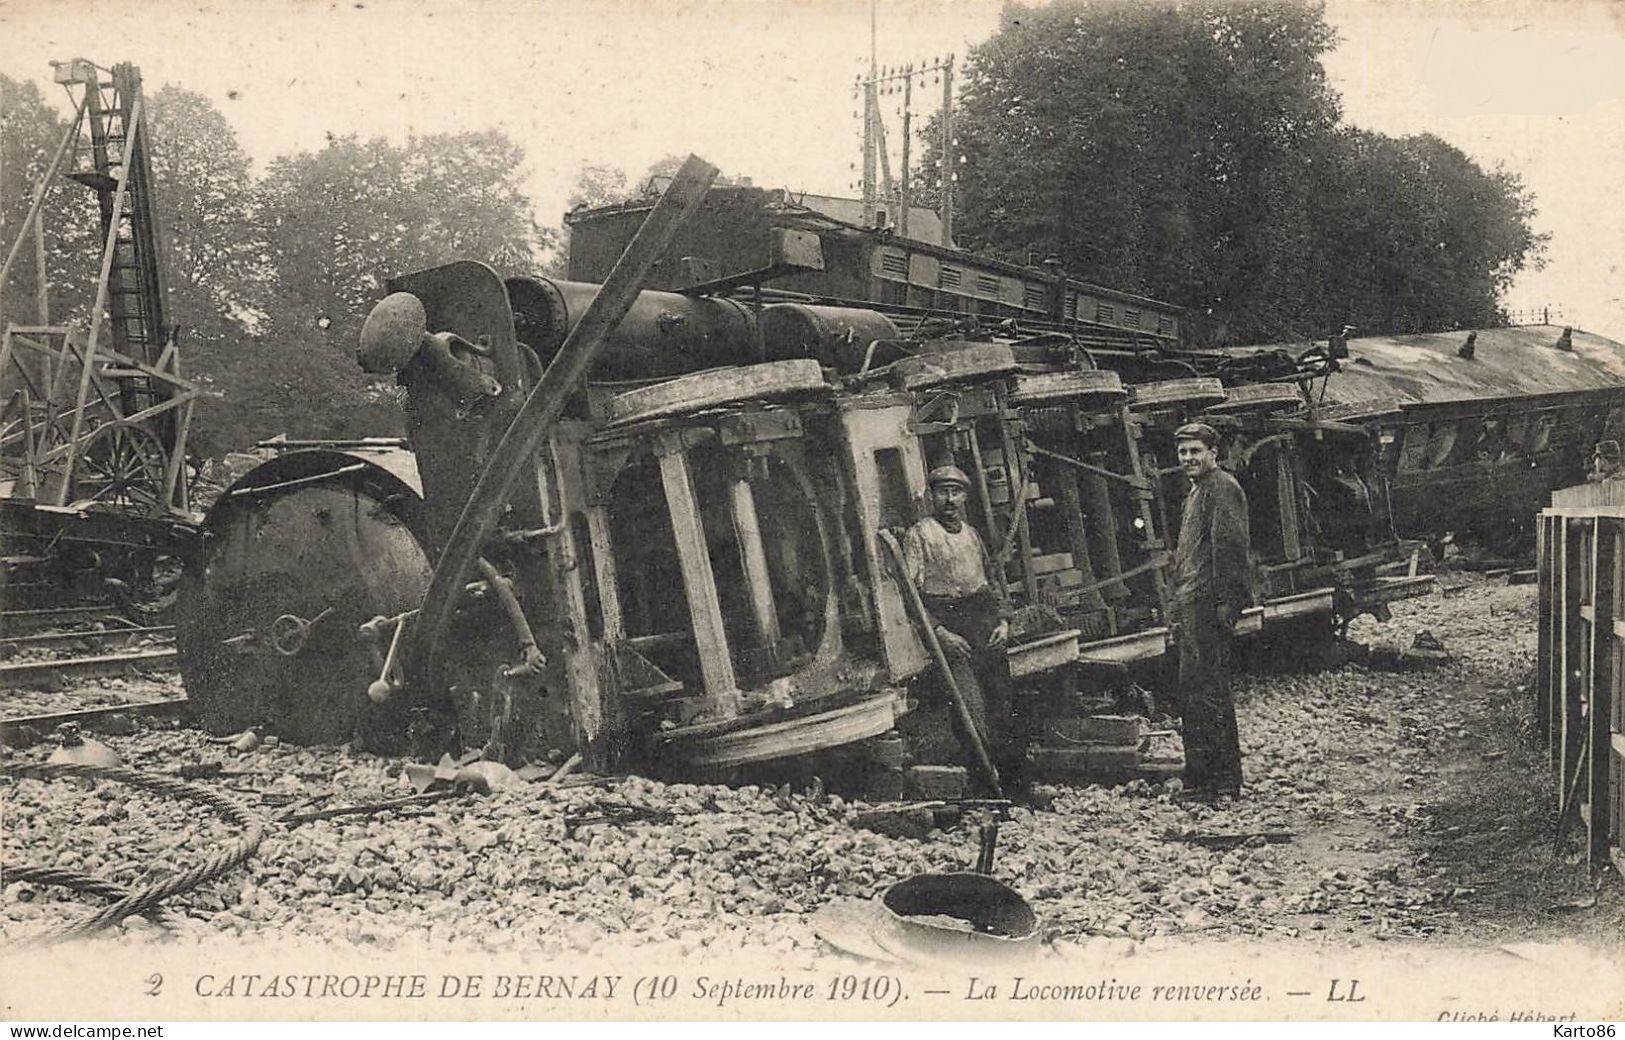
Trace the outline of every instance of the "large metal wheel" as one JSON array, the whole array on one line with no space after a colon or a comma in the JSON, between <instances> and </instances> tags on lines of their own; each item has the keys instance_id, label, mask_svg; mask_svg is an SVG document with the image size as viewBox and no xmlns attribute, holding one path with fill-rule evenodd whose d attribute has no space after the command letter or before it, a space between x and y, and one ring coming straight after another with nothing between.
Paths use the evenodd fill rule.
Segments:
<instances>
[{"instance_id":1,"label":"large metal wheel","mask_svg":"<svg viewBox=\"0 0 1625 1040\"><path fill-rule=\"evenodd\" d=\"M1302 392L1295 384L1273 383L1237 385L1226 389L1226 400L1208 407L1209 412L1225 414L1248 412L1298 411L1306 407L1307 403Z\"/></svg>"},{"instance_id":2,"label":"large metal wheel","mask_svg":"<svg viewBox=\"0 0 1625 1040\"><path fill-rule=\"evenodd\" d=\"M78 458L73 475L73 503L81 507L110 508L153 515L165 512L164 486L169 454L157 437L144 427L109 423L96 431Z\"/></svg>"},{"instance_id":3,"label":"large metal wheel","mask_svg":"<svg viewBox=\"0 0 1625 1040\"><path fill-rule=\"evenodd\" d=\"M1396 398L1371 398L1348 402L1319 403L1314 406L1315 417L1323 420L1347 422L1359 422L1386 416L1398 415L1402 410L1402 402Z\"/></svg>"},{"instance_id":4,"label":"large metal wheel","mask_svg":"<svg viewBox=\"0 0 1625 1040\"><path fill-rule=\"evenodd\" d=\"M975 344L956 349L936 350L900 360L890 367L894 377L906 390L926 389L951 383L980 381L1016 372L1018 367L1010 346L1000 344Z\"/></svg>"},{"instance_id":5,"label":"large metal wheel","mask_svg":"<svg viewBox=\"0 0 1625 1040\"><path fill-rule=\"evenodd\" d=\"M692 413L706 409L753 400L773 400L828 390L820 365L814 360L797 359L701 371L619 394L608 403L607 416L610 423L620 425Z\"/></svg>"},{"instance_id":6,"label":"large metal wheel","mask_svg":"<svg viewBox=\"0 0 1625 1040\"><path fill-rule=\"evenodd\" d=\"M1011 399L1016 404L1033 404L1082 399L1097 400L1103 403L1120 401L1128 395L1116 371L1089 369L1059 372L1017 375Z\"/></svg>"},{"instance_id":7,"label":"large metal wheel","mask_svg":"<svg viewBox=\"0 0 1625 1040\"><path fill-rule=\"evenodd\" d=\"M1130 407L1136 409L1168 408L1182 406L1206 407L1223 402L1226 398L1226 392L1220 380L1208 377L1195 377L1135 385L1131 391Z\"/></svg>"}]
</instances>

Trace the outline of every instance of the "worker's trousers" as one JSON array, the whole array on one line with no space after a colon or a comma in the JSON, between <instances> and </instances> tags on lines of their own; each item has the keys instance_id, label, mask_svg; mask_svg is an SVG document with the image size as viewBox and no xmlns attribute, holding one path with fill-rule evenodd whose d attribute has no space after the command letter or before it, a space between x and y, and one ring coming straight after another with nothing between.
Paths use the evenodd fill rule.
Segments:
<instances>
[{"instance_id":1,"label":"worker's trousers","mask_svg":"<svg viewBox=\"0 0 1625 1040\"><path fill-rule=\"evenodd\" d=\"M1026 738L1024 724L1012 713L1010 672L1005 648L989 649L986 642L1000 622L1000 604L990 587L962 598L923 597L928 612L938 624L963 638L971 647L968 656L945 644L943 648L951 672L988 755L1000 775L1003 786L1018 789L1025 781ZM976 773L975 757L957 711L949 707L954 733L964 749L973 777Z\"/></svg>"},{"instance_id":2,"label":"worker's trousers","mask_svg":"<svg viewBox=\"0 0 1625 1040\"><path fill-rule=\"evenodd\" d=\"M1209 601L1181 604L1178 613L1179 688L1183 701L1183 734L1185 751L1184 784L1187 789L1201 789L1217 794L1239 795L1242 780L1241 757L1235 709L1230 686L1230 663L1233 629L1219 618L1216 606Z\"/></svg>"}]
</instances>

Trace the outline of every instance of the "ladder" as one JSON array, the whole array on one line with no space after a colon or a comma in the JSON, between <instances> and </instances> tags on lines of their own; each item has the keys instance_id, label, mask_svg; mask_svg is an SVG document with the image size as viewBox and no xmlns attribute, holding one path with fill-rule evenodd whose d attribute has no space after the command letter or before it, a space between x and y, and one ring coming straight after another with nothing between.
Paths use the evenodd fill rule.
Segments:
<instances>
[{"instance_id":1,"label":"ladder","mask_svg":"<svg viewBox=\"0 0 1625 1040\"><path fill-rule=\"evenodd\" d=\"M104 80L100 68L82 58L56 65L55 81L70 87L81 86L84 92L86 134L77 142L77 156L68 177L97 193L104 244L105 290L110 335L115 352L158 369L166 368L164 352L171 345L172 330L165 323L166 286L150 187L151 177L143 131L140 70L128 63L113 66L110 80ZM121 409L126 417L137 414L166 400L169 389L163 382L137 370L121 374L118 384ZM154 416L154 431L167 444L173 443L175 412L169 411Z\"/></svg>"}]
</instances>

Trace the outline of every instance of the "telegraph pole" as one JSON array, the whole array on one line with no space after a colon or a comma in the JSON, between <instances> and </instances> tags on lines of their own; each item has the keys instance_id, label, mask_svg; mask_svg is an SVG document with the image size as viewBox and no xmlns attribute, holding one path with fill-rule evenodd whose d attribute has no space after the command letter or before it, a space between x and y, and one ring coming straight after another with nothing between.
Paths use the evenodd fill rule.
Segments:
<instances>
[{"instance_id":1,"label":"telegraph pole","mask_svg":"<svg viewBox=\"0 0 1625 1040\"><path fill-rule=\"evenodd\" d=\"M924 87L927 75L941 74L944 82L942 118L942 221L944 245L951 245L953 193L952 182L955 165L952 110L954 56L899 68L881 68L876 63L872 6L871 73L862 83L865 105L863 203L865 224L873 227L878 218L879 201L884 198L895 207L895 221L899 234L907 236L911 206L912 88L917 77ZM902 164L898 180L893 182L886 152L884 123L881 118L878 97L884 93L895 93L902 92Z\"/></svg>"},{"instance_id":2,"label":"telegraph pole","mask_svg":"<svg viewBox=\"0 0 1625 1040\"><path fill-rule=\"evenodd\" d=\"M955 168L952 95L955 58L951 53L943 64L943 91L941 123L942 137L940 152L942 165L940 181L940 216L943 246L953 247L953 233Z\"/></svg>"},{"instance_id":3,"label":"telegraph pole","mask_svg":"<svg viewBox=\"0 0 1625 1040\"><path fill-rule=\"evenodd\" d=\"M908 237L909 229L909 216L911 208L910 187L911 106L913 75L913 66L908 66L903 81L902 140L902 157L899 181L898 215L897 219L898 233L903 237Z\"/></svg>"},{"instance_id":4,"label":"telegraph pole","mask_svg":"<svg viewBox=\"0 0 1625 1040\"><path fill-rule=\"evenodd\" d=\"M871 20L871 40L869 73L867 81L863 84L864 124L864 160L862 185L864 226L873 227L876 219L876 177L877 173L876 136L876 124L878 120L878 81L876 7L878 0L871 0L870 6Z\"/></svg>"}]
</instances>

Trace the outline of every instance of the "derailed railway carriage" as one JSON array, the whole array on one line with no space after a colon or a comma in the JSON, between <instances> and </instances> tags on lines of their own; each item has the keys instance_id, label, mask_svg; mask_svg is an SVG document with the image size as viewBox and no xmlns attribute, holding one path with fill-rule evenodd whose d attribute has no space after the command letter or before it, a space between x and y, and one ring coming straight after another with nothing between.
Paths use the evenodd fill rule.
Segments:
<instances>
[{"instance_id":1,"label":"derailed railway carriage","mask_svg":"<svg viewBox=\"0 0 1625 1040\"><path fill-rule=\"evenodd\" d=\"M1232 458L1252 494L1260 597L1241 630L1359 608L1351 575L1387 557L1373 495L1361 502L1368 519L1334 533L1310 521L1323 494L1304 466L1328 433L1359 434L1307 415L1300 385L1326 373L1284 357L1205 361L1228 379L1190 375L1201 358L1002 317L990 322L774 295L763 282L821 269L824 239L804 228L769 227L762 266L685 289L638 291L517 471L440 630L426 624L433 584L502 456L503 433L564 358L607 285L499 276L481 263L461 262L395 279L364 330L359 362L403 385L410 444L309 445L283 454L244 476L212 509L181 606L182 669L197 716L217 733L258 725L296 740L417 750L483 745L488 757L516 760L545 747L576 748L594 768L719 769L862 743L887 733L914 707L913 684L932 667L884 555L879 534L917 519L929 468L951 458L972 475L971 517L997 558L1016 623L1010 663L1034 709L1051 718L1167 648L1165 576L1184 487L1172 466L1171 429L1197 413L1232 431ZM1347 452L1348 481L1363 487L1362 451ZM1366 585L1367 605L1411 589Z\"/></svg>"},{"instance_id":2,"label":"derailed railway carriage","mask_svg":"<svg viewBox=\"0 0 1625 1040\"><path fill-rule=\"evenodd\" d=\"M1362 337L1348 340L1348 355L1337 378L1326 385L1322 414L1376 430L1380 446L1379 466L1382 486L1391 503L1394 527L1404 535L1422 537L1452 531L1492 538L1523 534L1524 545L1532 542L1531 523L1555 489L1582 482L1595 443L1625 435L1625 345L1594 334L1547 325L1411 335Z\"/></svg>"},{"instance_id":3,"label":"derailed railway carriage","mask_svg":"<svg viewBox=\"0 0 1625 1040\"><path fill-rule=\"evenodd\" d=\"M908 521L923 489L924 461L907 392L837 393L815 359L793 358L708 369L632 388L594 384L555 427L480 564L484 579L471 588L437 657L438 695L395 702L391 669L403 620L427 586L429 566L466 499L499 413L464 361L415 357L402 371L423 495L357 452L305 451L286 454L248 475L210 514L207 561L196 570L183 635L189 692L205 724L220 731L257 723L307 739L344 740L357 731L374 744L393 744L438 728L503 754L529 739L579 746L591 761L730 765L810 751L884 734L906 707L903 685L927 664L880 557L876 532ZM546 348L561 341L572 313L562 303L582 287L535 281L504 283L480 264L456 264L393 284L422 302L429 325L486 348L497 372L506 346L522 384L542 369L536 353L516 340L510 298L525 302L518 326ZM703 347L720 357L755 357L764 326L731 302L645 292L638 301L654 318L645 328L636 307L608 347L606 371L627 362L614 354L677 314L716 322ZM888 330L881 315L823 315L852 329ZM361 629L374 641L371 656L355 642ZM356 696L371 686L383 705Z\"/></svg>"}]
</instances>

